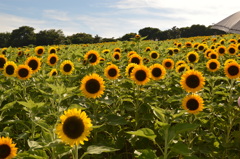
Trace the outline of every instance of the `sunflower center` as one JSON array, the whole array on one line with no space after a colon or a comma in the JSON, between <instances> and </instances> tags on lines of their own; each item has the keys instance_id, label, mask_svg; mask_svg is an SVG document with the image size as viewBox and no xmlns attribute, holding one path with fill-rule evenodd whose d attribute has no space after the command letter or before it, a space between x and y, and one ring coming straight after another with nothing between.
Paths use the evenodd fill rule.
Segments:
<instances>
[{"instance_id":1,"label":"sunflower center","mask_svg":"<svg viewBox=\"0 0 240 159\"><path fill-rule=\"evenodd\" d=\"M195 62L196 60L196 56L194 54L190 54L188 57L189 61L191 62Z\"/></svg>"},{"instance_id":2,"label":"sunflower center","mask_svg":"<svg viewBox=\"0 0 240 159\"><path fill-rule=\"evenodd\" d=\"M203 50L205 48L203 46L199 46L198 48L199 50Z\"/></svg>"},{"instance_id":3,"label":"sunflower center","mask_svg":"<svg viewBox=\"0 0 240 159\"><path fill-rule=\"evenodd\" d=\"M97 61L97 56L94 54L90 54L88 57L88 60L91 62L89 63L93 63Z\"/></svg>"},{"instance_id":4,"label":"sunflower center","mask_svg":"<svg viewBox=\"0 0 240 159\"><path fill-rule=\"evenodd\" d=\"M31 67L32 70L36 70L38 67L38 62L35 60L31 60L30 62L29 60L28 66Z\"/></svg>"},{"instance_id":5,"label":"sunflower center","mask_svg":"<svg viewBox=\"0 0 240 159\"><path fill-rule=\"evenodd\" d=\"M185 67L180 67L178 71L179 73L184 71L185 69Z\"/></svg>"},{"instance_id":6,"label":"sunflower center","mask_svg":"<svg viewBox=\"0 0 240 159\"><path fill-rule=\"evenodd\" d=\"M230 54L234 54L235 53L235 49L234 48L230 48L229 51Z\"/></svg>"},{"instance_id":7,"label":"sunflower center","mask_svg":"<svg viewBox=\"0 0 240 159\"><path fill-rule=\"evenodd\" d=\"M239 72L239 68L236 66L230 66L228 69L228 73L232 76L234 76L238 74Z\"/></svg>"},{"instance_id":8,"label":"sunflower center","mask_svg":"<svg viewBox=\"0 0 240 159\"><path fill-rule=\"evenodd\" d=\"M174 52L171 50L168 51L169 55L173 55Z\"/></svg>"},{"instance_id":9,"label":"sunflower center","mask_svg":"<svg viewBox=\"0 0 240 159\"><path fill-rule=\"evenodd\" d=\"M141 64L140 63L140 59L136 57L134 57L131 59L131 63Z\"/></svg>"},{"instance_id":10,"label":"sunflower center","mask_svg":"<svg viewBox=\"0 0 240 159\"><path fill-rule=\"evenodd\" d=\"M171 62L166 62L165 65L168 69L169 68L172 66Z\"/></svg>"},{"instance_id":11,"label":"sunflower center","mask_svg":"<svg viewBox=\"0 0 240 159\"><path fill-rule=\"evenodd\" d=\"M200 79L195 75L191 75L187 77L186 81L186 85L191 88L195 88L199 86L200 82Z\"/></svg>"},{"instance_id":12,"label":"sunflower center","mask_svg":"<svg viewBox=\"0 0 240 159\"><path fill-rule=\"evenodd\" d=\"M58 75L56 74L58 73L54 71L52 74L52 76Z\"/></svg>"},{"instance_id":13,"label":"sunflower center","mask_svg":"<svg viewBox=\"0 0 240 159\"><path fill-rule=\"evenodd\" d=\"M109 76L114 77L118 74L117 73L116 69L112 68L110 70L109 68L108 74Z\"/></svg>"},{"instance_id":14,"label":"sunflower center","mask_svg":"<svg viewBox=\"0 0 240 159\"><path fill-rule=\"evenodd\" d=\"M117 53L114 57L114 58L118 60L120 57Z\"/></svg>"},{"instance_id":15,"label":"sunflower center","mask_svg":"<svg viewBox=\"0 0 240 159\"><path fill-rule=\"evenodd\" d=\"M56 53L56 50L55 49L51 49L50 52L51 53Z\"/></svg>"},{"instance_id":16,"label":"sunflower center","mask_svg":"<svg viewBox=\"0 0 240 159\"><path fill-rule=\"evenodd\" d=\"M65 64L63 68L64 72L70 72L72 70L72 66L69 64Z\"/></svg>"},{"instance_id":17,"label":"sunflower center","mask_svg":"<svg viewBox=\"0 0 240 159\"><path fill-rule=\"evenodd\" d=\"M8 145L4 144L3 144L1 145L0 146L0 158L3 159L10 155L11 151L11 149Z\"/></svg>"},{"instance_id":18,"label":"sunflower center","mask_svg":"<svg viewBox=\"0 0 240 159\"><path fill-rule=\"evenodd\" d=\"M219 51L220 54L224 54L225 53L225 49L224 48L220 48Z\"/></svg>"},{"instance_id":19,"label":"sunflower center","mask_svg":"<svg viewBox=\"0 0 240 159\"><path fill-rule=\"evenodd\" d=\"M156 77L160 77L162 73L162 70L159 68L153 68L152 73L153 76Z\"/></svg>"},{"instance_id":20,"label":"sunflower center","mask_svg":"<svg viewBox=\"0 0 240 159\"><path fill-rule=\"evenodd\" d=\"M146 79L147 75L145 71L143 70L138 70L135 74L135 78L139 81L144 81Z\"/></svg>"},{"instance_id":21,"label":"sunflower center","mask_svg":"<svg viewBox=\"0 0 240 159\"><path fill-rule=\"evenodd\" d=\"M85 89L86 87L87 92L92 93L90 94L94 94L97 93L100 89L100 84L98 80L94 79L91 79L87 81L86 84Z\"/></svg>"},{"instance_id":22,"label":"sunflower center","mask_svg":"<svg viewBox=\"0 0 240 159\"><path fill-rule=\"evenodd\" d=\"M152 58L156 59L157 58L157 54L156 53L152 53L151 56Z\"/></svg>"},{"instance_id":23,"label":"sunflower center","mask_svg":"<svg viewBox=\"0 0 240 159\"><path fill-rule=\"evenodd\" d=\"M50 63L53 64L55 64L57 60L56 57L51 57L50 59Z\"/></svg>"},{"instance_id":24,"label":"sunflower center","mask_svg":"<svg viewBox=\"0 0 240 159\"><path fill-rule=\"evenodd\" d=\"M37 54L42 54L43 53L43 49L38 49L37 52Z\"/></svg>"},{"instance_id":25,"label":"sunflower center","mask_svg":"<svg viewBox=\"0 0 240 159\"><path fill-rule=\"evenodd\" d=\"M14 68L12 65L8 65L6 68L6 72L8 75L12 75L13 74L15 69Z\"/></svg>"},{"instance_id":26,"label":"sunflower center","mask_svg":"<svg viewBox=\"0 0 240 159\"><path fill-rule=\"evenodd\" d=\"M134 67L130 67L128 71L128 72L129 77Z\"/></svg>"},{"instance_id":27,"label":"sunflower center","mask_svg":"<svg viewBox=\"0 0 240 159\"><path fill-rule=\"evenodd\" d=\"M84 124L82 120L82 119L79 118L75 116L70 116L72 117L68 117L65 121L63 125L63 131L66 136L71 139L75 139L80 137L83 134L84 130Z\"/></svg>"},{"instance_id":28,"label":"sunflower center","mask_svg":"<svg viewBox=\"0 0 240 159\"><path fill-rule=\"evenodd\" d=\"M217 68L217 64L215 62L211 62L209 65L209 68L213 70Z\"/></svg>"},{"instance_id":29,"label":"sunflower center","mask_svg":"<svg viewBox=\"0 0 240 159\"><path fill-rule=\"evenodd\" d=\"M217 57L217 55L215 54L211 54L210 58L211 56L211 59L216 59Z\"/></svg>"},{"instance_id":30,"label":"sunflower center","mask_svg":"<svg viewBox=\"0 0 240 159\"><path fill-rule=\"evenodd\" d=\"M195 99L189 99L186 104L186 106L188 109L193 111L198 109L199 108L199 104L197 100Z\"/></svg>"},{"instance_id":31,"label":"sunflower center","mask_svg":"<svg viewBox=\"0 0 240 159\"><path fill-rule=\"evenodd\" d=\"M19 76L22 77L27 77L29 75L29 71L25 68L21 68L18 72Z\"/></svg>"},{"instance_id":32,"label":"sunflower center","mask_svg":"<svg viewBox=\"0 0 240 159\"><path fill-rule=\"evenodd\" d=\"M3 68L5 63L6 63L6 60L4 58L0 58L0 68Z\"/></svg>"}]
</instances>

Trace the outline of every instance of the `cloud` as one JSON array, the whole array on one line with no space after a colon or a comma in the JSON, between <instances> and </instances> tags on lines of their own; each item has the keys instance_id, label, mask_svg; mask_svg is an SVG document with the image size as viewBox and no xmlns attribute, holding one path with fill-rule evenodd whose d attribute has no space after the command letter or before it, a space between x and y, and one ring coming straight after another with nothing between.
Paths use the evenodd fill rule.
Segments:
<instances>
[{"instance_id":1,"label":"cloud","mask_svg":"<svg viewBox=\"0 0 240 159\"><path fill-rule=\"evenodd\" d=\"M43 17L47 19L52 19L60 21L70 21L71 19L67 12L60 11L56 10L43 10Z\"/></svg>"}]
</instances>

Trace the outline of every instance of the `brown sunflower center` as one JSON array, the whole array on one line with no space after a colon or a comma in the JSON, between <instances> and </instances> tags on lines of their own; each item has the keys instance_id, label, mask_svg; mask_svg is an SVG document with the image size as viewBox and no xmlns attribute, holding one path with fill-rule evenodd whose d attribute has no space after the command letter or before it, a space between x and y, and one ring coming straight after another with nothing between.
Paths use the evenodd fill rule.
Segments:
<instances>
[{"instance_id":1,"label":"brown sunflower center","mask_svg":"<svg viewBox=\"0 0 240 159\"><path fill-rule=\"evenodd\" d=\"M68 117L64 122L63 127L63 131L66 136L71 139L75 139L80 137L83 134L84 130L84 124L82 120L82 119L79 118L75 116L70 116L72 117Z\"/></svg>"},{"instance_id":2,"label":"brown sunflower center","mask_svg":"<svg viewBox=\"0 0 240 159\"><path fill-rule=\"evenodd\" d=\"M141 64L140 63L140 59L138 57L134 57L131 59L131 63Z\"/></svg>"},{"instance_id":3,"label":"brown sunflower center","mask_svg":"<svg viewBox=\"0 0 240 159\"><path fill-rule=\"evenodd\" d=\"M204 46L199 46L198 49L200 50L204 50Z\"/></svg>"},{"instance_id":4,"label":"brown sunflower center","mask_svg":"<svg viewBox=\"0 0 240 159\"><path fill-rule=\"evenodd\" d=\"M210 58L213 59L217 59L217 55L215 54L211 54Z\"/></svg>"},{"instance_id":5,"label":"brown sunflower center","mask_svg":"<svg viewBox=\"0 0 240 159\"><path fill-rule=\"evenodd\" d=\"M159 68L153 68L152 71L152 75L155 77L160 77L162 73L162 70Z\"/></svg>"},{"instance_id":6,"label":"brown sunflower center","mask_svg":"<svg viewBox=\"0 0 240 159\"><path fill-rule=\"evenodd\" d=\"M189 61L191 62L195 62L196 60L197 59L195 54L190 54L188 57Z\"/></svg>"},{"instance_id":7,"label":"brown sunflower center","mask_svg":"<svg viewBox=\"0 0 240 159\"><path fill-rule=\"evenodd\" d=\"M137 81L144 81L147 77L147 75L145 71L143 70L139 70L135 73L135 77Z\"/></svg>"},{"instance_id":8,"label":"brown sunflower center","mask_svg":"<svg viewBox=\"0 0 240 159\"><path fill-rule=\"evenodd\" d=\"M72 70L72 66L69 64L65 64L63 67L64 72L70 72Z\"/></svg>"},{"instance_id":9,"label":"brown sunflower center","mask_svg":"<svg viewBox=\"0 0 240 159\"><path fill-rule=\"evenodd\" d=\"M36 70L38 67L39 66L37 61L35 60L30 60L28 64L28 65L32 70Z\"/></svg>"},{"instance_id":10,"label":"brown sunflower center","mask_svg":"<svg viewBox=\"0 0 240 159\"><path fill-rule=\"evenodd\" d=\"M155 59L158 57L157 54L158 53L152 53L151 56L154 60Z\"/></svg>"},{"instance_id":11,"label":"brown sunflower center","mask_svg":"<svg viewBox=\"0 0 240 159\"><path fill-rule=\"evenodd\" d=\"M165 65L168 69L169 68L172 66L172 63L168 61L168 62L165 63Z\"/></svg>"},{"instance_id":12,"label":"brown sunflower center","mask_svg":"<svg viewBox=\"0 0 240 159\"><path fill-rule=\"evenodd\" d=\"M230 66L227 70L230 75L233 76L237 75L239 72L239 68L236 66Z\"/></svg>"},{"instance_id":13,"label":"brown sunflower center","mask_svg":"<svg viewBox=\"0 0 240 159\"><path fill-rule=\"evenodd\" d=\"M41 55L42 53L43 55L43 48L42 50L41 48L37 50L37 54Z\"/></svg>"},{"instance_id":14,"label":"brown sunflower center","mask_svg":"<svg viewBox=\"0 0 240 159\"><path fill-rule=\"evenodd\" d=\"M100 89L100 84L98 80L94 79L91 79L87 81L85 87L87 92L89 92L89 93L93 94L97 93Z\"/></svg>"},{"instance_id":15,"label":"brown sunflower center","mask_svg":"<svg viewBox=\"0 0 240 159\"><path fill-rule=\"evenodd\" d=\"M112 68L108 70L108 75L111 77L115 77L117 74L117 70L113 68Z\"/></svg>"},{"instance_id":16,"label":"brown sunflower center","mask_svg":"<svg viewBox=\"0 0 240 159\"><path fill-rule=\"evenodd\" d=\"M56 53L56 50L55 49L51 49L50 52L51 53Z\"/></svg>"},{"instance_id":17,"label":"brown sunflower center","mask_svg":"<svg viewBox=\"0 0 240 159\"><path fill-rule=\"evenodd\" d=\"M120 59L119 53L118 55L117 53L114 57L116 60Z\"/></svg>"},{"instance_id":18,"label":"brown sunflower center","mask_svg":"<svg viewBox=\"0 0 240 159\"><path fill-rule=\"evenodd\" d=\"M1 145L0 146L0 158L3 159L10 155L11 153L11 149L8 145L4 144L3 144Z\"/></svg>"},{"instance_id":19,"label":"brown sunflower center","mask_svg":"<svg viewBox=\"0 0 240 159\"><path fill-rule=\"evenodd\" d=\"M57 72L55 70L53 73L52 71L52 76L58 75L57 74Z\"/></svg>"},{"instance_id":20,"label":"brown sunflower center","mask_svg":"<svg viewBox=\"0 0 240 159\"><path fill-rule=\"evenodd\" d=\"M189 110L193 111L198 109L199 108L199 104L197 100L195 99L189 99L186 104L186 106Z\"/></svg>"},{"instance_id":21,"label":"brown sunflower center","mask_svg":"<svg viewBox=\"0 0 240 159\"><path fill-rule=\"evenodd\" d=\"M0 68L3 68L5 63L6 63L6 60L4 58L0 58Z\"/></svg>"},{"instance_id":22,"label":"brown sunflower center","mask_svg":"<svg viewBox=\"0 0 240 159\"><path fill-rule=\"evenodd\" d=\"M50 62L51 64L55 64L57 60L56 57L55 58L54 56L50 58Z\"/></svg>"},{"instance_id":23,"label":"brown sunflower center","mask_svg":"<svg viewBox=\"0 0 240 159\"><path fill-rule=\"evenodd\" d=\"M179 73L184 71L185 69L185 67L183 66L179 68L178 71Z\"/></svg>"},{"instance_id":24,"label":"brown sunflower center","mask_svg":"<svg viewBox=\"0 0 240 159\"><path fill-rule=\"evenodd\" d=\"M213 70L217 68L217 64L215 62L211 62L209 65L209 67L212 71Z\"/></svg>"},{"instance_id":25,"label":"brown sunflower center","mask_svg":"<svg viewBox=\"0 0 240 159\"><path fill-rule=\"evenodd\" d=\"M89 59L90 63L95 63L97 60L97 56L94 54L89 54L88 57L88 61Z\"/></svg>"},{"instance_id":26,"label":"brown sunflower center","mask_svg":"<svg viewBox=\"0 0 240 159\"><path fill-rule=\"evenodd\" d=\"M234 54L236 52L235 48L230 48L229 51L230 54Z\"/></svg>"},{"instance_id":27,"label":"brown sunflower center","mask_svg":"<svg viewBox=\"0 0 240 159\"><path fill-rule=\"evenodd\" d=\"M220 54L224 54L225 53L225 49L224 48L220 48L219 51Z\"/></svg>"},{"instance_id":28,"label":"brown sunflower center","mask_svg":"<svg viewBox=\"0 0 240 159\"><path fill-rule=\"evenodd\" d=\"M200 78L199 80L198 76L194 75L191 75L187 77L186 81L186 85L191 88L195 88L199 86L200 82Z\"/></svg>"},{"instance_id":29,"label":"brown sunflower center","mask_svg":"<svg viewBox=\"0 0 240 159\"><path fill-rule=\"evenodd\" d=\"M6 68L6 72L9 76L10 75L14 74L14 70L15 70L13 66L12 65L8 65Z\"/></svg>"},{"instance_id":30,"label":"brown sunflower center","mask_svg":"<svg viewBox=\"0 0 240 159\"><path fill-rule=\"evenodd\" d=\"M169 55L173 55L174 52L172 51L174 50L170 50L168 51Z\"/></svg>"},{"instance_id":31,"label":"brown sunflower center","mask_svg":"<svg viewBox=\"0 0 240 159\"><path fill-rule=\"evenodd\" d=\"M20 77L24 77L23 78L28 76L29 74L29 70L25 68L21 68L18 72L18 74Z\"/></svg>"},{"instance_id":32,"label":"brown sunflower center","mask_svg":"<svg viewBox=\"0 0 240 159\"><path fill-rule=\"evenodd\" d=\"M131 73L134 67L130 67L128 70L128 75L130 76Z\"/></svg>"}]
</instances>

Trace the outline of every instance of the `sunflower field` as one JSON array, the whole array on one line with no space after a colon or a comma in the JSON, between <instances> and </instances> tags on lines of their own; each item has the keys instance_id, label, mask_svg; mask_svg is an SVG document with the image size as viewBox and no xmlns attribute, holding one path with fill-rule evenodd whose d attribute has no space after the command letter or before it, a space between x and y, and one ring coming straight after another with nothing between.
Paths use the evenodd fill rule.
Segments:
<instances>
[{"instance_id":1,"label":"sunflower field","mask_svg":"<svg viewBox=\"0 0 240 159\"><path fill-rule=\"evenodd\" d=\"M240 89L239 85L240 77L240 36L235 34L173 39L162 41L148 41L138 35L130 41L75 45L42 46L15 48L0 48L0 158L46 159L132 159L136 158L143 159L204 159L208 158L219 159L239 159L240 153Z\"/></svg>"}]
</instances>

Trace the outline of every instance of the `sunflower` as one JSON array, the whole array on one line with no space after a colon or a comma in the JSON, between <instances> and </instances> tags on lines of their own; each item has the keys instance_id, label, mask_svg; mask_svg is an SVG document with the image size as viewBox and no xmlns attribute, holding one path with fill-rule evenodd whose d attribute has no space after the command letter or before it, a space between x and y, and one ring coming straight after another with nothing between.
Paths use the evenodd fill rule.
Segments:
<instances>
[{"instance_id":1,"label":"sunflower","mask_svg":"<svg viewBox=\"0 0 240 159\"><path fill-rule=\"evenodd\" d=\"M181 65L182 64L186 64L186 62L182 60L180 60L176 62L176 67Z\"/></svg>"},{"instance_id":2,"label":"sunflower","mask_svg":"<svg viewBox=\"0 0 240 159\"><path fill-rule=\"evenodd\" d=\"M131 55L136 54L138 53L134 51L130 51L130 53L129 51L127 57L129 58Z\"/></svg>"},{"instance_id":3,"label":"sunflower","mask_svg":"<svg viewBox=\"0 0 240 159\"><path fill-rule=\"evenodd\" d=\"M231 62L236 62L236 60L232 59L227 59L224 64L224 66Z\"/></svg>"},{"instance_id":4,"label":"sunflower","mask_svg":"<svg viewBox=\"0 0 240 159\"><path fill-rule=\"evenodd\" d=\"M171 59L164 59L162 63L163 66L167 69L173 69L174 67L174 61Z\"/></svg>"},{"instance_id":5,"label":"sunflower","mask_svg":"<svg viewBox=\"0 0 240 159\"><path fill-rule=\"evenodd\" d=\"M8 137L1 137L0 140L0 159L10 159L16 156L17 152L17 149L19 149L14 146L17 145L12 143L12 139Z\"/></svg>"},{"instance_id":6,"label":"sunflower","mask_svg":"<svg viewBox=\"0 0 240 159\"><path fill-rule=\"evenodd\" d=\"M121 53L119 52L114 52L112 56L115 60L120 60L121 56Z\"/></svg>"},{"instance_id":7,"label":"sunflower","mask_svg":"<svg viewBox=\"0 0 240 159\"><path fill-rule=\"evenodd\" d=\"M159 53L155 51L151 51L150 54L149 54L152 59L158 59L159 57Z\"/></svg>"},{"instance_id":8,"label":"sunflower","mask_svg":"<svg viewBox=\"0 0 240 159\"><path fill-rule=\"evenodd\" d=\"M224 67L224 72L227 78L228 77L230 79L234 79L239 77L240 75L240 67L238 63L234 61L233 62L227 63Z\"/></svg>"},{"instance_id":9,"label":"sunflower","mask_svg":"<svg viewBox=\"0 0 240 159\"><path fill-rule=\"evenodd\" d=\"M11 61L7 61L4 66L3 71L4 69L3 73L5 76L10 77L14 77L15 76L15 72L17 68L17 64L16 66L15 62Z\"/></svg>"},{"instance_id":10,"label":"sunflower","mask_svg":"<svg viewBox=\"0 0 240 159\"><path fill-rule=\"evenodd\" d=\"M237 40L235 39L229 39L228 43L229 42L230 43L237 44Z\"/></svg>"},{"instance_id":11,"label":"sunflower","mask_svg":"<svg viewBox=\"0 0 240 159\"><path fill-rule=\"evenodd\" d=\"M33 57L26 58L28 59L25 61L25 65L27 65L32 69L32 73L35 73L39 71L41 67L41 62L39 58L33 56Z\"/></svg>"},{"instance_id":12,"label":"sunflower","mask_svg":"<svg viewBox=\"0 0 240 159\"><path fill-rule=\"evenodd\" d=\"M173 48L173 52L176 54L179 53L180 49L178 48Z\"/></svg>"},{"instance_id":13,"label":"sunflower","mask_svg":"<svg viewBox=\"0 0 240 159\"><path fill-rule=\"evenodd\" d=\"M108 66L107 66L104 71L104 75L109 79L117 79L120 75L119 71L120 73L120 71L118 67L119 66L117 66L113 64L112 64Z\"/></svg>"},{"instance_id":14,"label":"sunflower","mask_svg":"<svg viewBox=\"0 0 240 159\"><path fill-rule=\"evenodd\" d=\"M32 73L32 69L27 65L19 65L17 68L15 74L16 72L16 76L18 79L25 80L30 78Z\"/></svg>"},{"instance_id":15,"label":"sunflower","mask_svg":"<svg viewBox=\"0 0 240 159\"><path fill-rule=\"evenodd\" d=\"M119 48L114 48L113 52L119 52L120 54L121 50L120 48Z\"/></svg>"},{"instance_id":16,"label":"sunflower","mask_svg":"<svg viewBox=\"0 0 240 159\"><path fill-rule=\"evenodd\" d=\"M225 39L222 39L218 42L222 45L224 45L226 41Z\"/></svg>"},{"instance_id":17,"label":"sunflower","mask_svg":"<svg viewBox=\"0 0 240 159\"><path fill-rule=\"evenodd\" d=\"M7 59L4 55L0 55L0 70L3 70L4 66L7 61Z\"/></svg>"},{"instance_id":18,"label":"sunflower","mask_svg":"<svg viewBox=\"0 0 240 159\"><path fill-rule=\"evenodd\" d=\"M186 64L180 64L182 65L178 65L176 68L176 72L178 73L182 73L180 72L186 71L190 69L188 65Z\"/></svg>"},{"instance_id":19,"label":"sunflower","mask_svg":"<svg viewBox=\"0 0 240 159\"><path fill-rule=\"evenodd\" d=\"M194 47L192 46L194 45L190 42L185 42L185 47L190 48Z\"/></svg>"},{"instance_id":20,"label":"sunflower","mask_svg":"<svg viewBox=\"0 0 240 159\"><path fill-rule=\"evenodd\" d=\"M188 62L191 63L197 63L199 60L199 54L197 52L193 51L191 52L189 52L186 56Z\"/></svg>"},{"instance_id":21,"label":"sunflower","mask_svg":"<svg viewBox=\"0 0 240 159\"><path fill-rule=\"evenodd\" d=\"M200 51L205 51L207 49L207 45L205 44L200 44L197 46L197 50Z\"/></svg>"},{"instance_id":22,"label":"sunflower","mask_svg":"<svg viewBox=\"0 0 240 159\"><path fill-rule=\"evenodd\" d=\"M206 49L204 53L205 58L209 59L209 54L215 51L212 49Z\"/></svg>"},{"instance_id":23,"label":"sunflower","mask_svg":"<svg viewBox=\"0 0 240 159\"><path fill-rule=\"evenodd\" d=\"M50 54L55 53L57 53L57 49L54 47L50 47L48 50L49 55Z\"/></svg>"},{"instance_id":24,"label":"sunflower","mask_svg":"<svg viewBox=\"0 0 240 159\"><path fill-rule=\"evenodd\" d=\"M226 49L227 50L225 46L220 46L216 48L216 52L221 56L222 56L226 53Z\"/></svg>"},{"instance_id":25,"label":"sunflower","mask_svg":"<svg viewBox=\"0 0 240 159\"><path fill-rule=\"evenodd\" d=\"M87 52L84 56L84 60L88 61L89 63L93 65L97 65L100 61L100 56L98 52L94 50L91 50Z\"/></svg>"},{"instance_id":26,"label":"sunflower","mask_svg":"<svg viewBox=\"0 0 240 159\"><path fill-rule=\"evenodd\" d=\"M17 51L19 52L17 53L19 57L24 55L24 52L20 50L21 51Z\"/></svg>"},{"instance_id":27,"label":"sunflower","mask_svg":"<svg viewBox=\"0 0 240 159\"><path fill-rule=\"evenodd\" d=\"M49 74L49 76L56 76L58 73L57 69L52 69Z\"/></svg>"},{"instance_id":28,"label":"sunflower","mask_svg":"<svg viewBox=\"0 0 240 159\"><path fill-rule=\"evenodd\" d=\"M4 47L6 48L2 48L0 52L0 54L6 55L7 49L9 48Z\"/></svg>"},{"instance_id":29,"label":"sunflower","mask_svg":"<svg viewBox=\"0 0 240 159\"><path fill-rule=\"evenodd\" d=\"M211 72L215 72L215 71L219 70L220 66L220 62L216 59L212 59L210 60L206 63L206 65L207 69Z\"/></svg>"},{"instance_id":30,"label":"sunflower","mask_svg":"<svg viewBox=\"0 0 240 159\"><path fill-rule=\"evenodd\" d=\"M110 50L109 49L105 49L100 52L106 54L110 52Z\"/></svg>"},{"instance_id":31,"label":"sunflower","mask_svg":"<svg viewBox=\"0 0 240 159\"><path fill-rule=\"evenodd\" d=\"M104 92L105 88L103 78L98 75L99 74L94 73L93 74L85 76L82 80L81 82L81 86L80 89L87 98L96 98L101 97Z\"/></svg>"},{"instance_id":32,"label":"sunflower","mask_svg":"<svg viewBox=\"0 0 240 159\"><path fill-rule=\"evenodd\" d=\"M238 51L237 47L233 45L229 45L231 46L227 47L227 53L231 55L235 55Z\"/></svg>"},{"instance_id":33,"label":"sunflower","mask_svg":"<svg viewBox=\"0 0 240 159\"><path fill-rule=\"evenodd\" d=\"M212 52L207 56L211 59L218 59L219 58L219 54L217 52L214 51Z\"/></svg>"},{"instance_id":34,"label":"sunflower","mask_svg":"<svg viewBox=\"0 0 240 159\"><path fill-rule=\"evenodd\" d=\"M129 59L129 63L135 63L139 65L143 64L142 63L142 57L141 56L137 54L132 54L134 55L131 55Z\"/></svg>"},{"instance_id":35,"label":"sunflower","mask_svg":"<svg viewBox=\"0 0 240 159\"><path fill-rule=\"evenodd\" d=\"M151 78L154 80L157 80L164 79L165 75L166 75L166 71L165 67L164 67L160 64L154 64L150 66L149 69L151 74Z\"/></svg>"},{"instance_id":36,"label":"sunflower","mask_svg":"<svg viewBox=\"0 0 240 159\"><path fill-rule=\"evenodd\" d=\"M36 55L41 56L42 56L45 51L45 48L42 46L37 46L36 48L35 46L35 50L34 48Z\"/></svg>"},{"instance_id":37,"label":"sunflower","mask_svg":"<svg viewBox=\"0 0 240 159\"><path fill-rule=\"evenodd\" d=\"M146 47L145 50L145 52L147 52L151 51L151 47Z\"/></svg>"},{"instance_id":38,"label":"sunflower","mask_svg":"<svg viewBox=\"0 0 240 159\"><path fill-rule=\"evenodd\" d=\"M67 75L71 75L74 69L74 64L69 60L65 60L61 63L60 68L60 70L62 74Z\"/></svg>"},{"instance_id":39,"label":"sunflower","mask_svg":"<svg viewBox=\"0 0 240 159\"><path fill-rule=\"evenodd\" d=\"M51 53L53 54L49 54L47 60L47 64L51 66L57 65L55 64L58 62L58 58L57 54Z\"/></svg>"},{"instance_id":40,"label":"sunflower","mask_svg":"<svg viewBox=\"0 0 240 159\"><path fill-rule=\"evenodd\" d=\"M79 110L75 108L74 109L70 109L66 111L64 111L64 114L60 116L61 123L59 123L56 127L56 132L59 137L64 142L70 145L71 146L80 144L84 145L84 141L88 141L88 138L87 138L90 134L91 129L92 131L92 125L91 120L84 111Z\"/></svg>"},{"instance_id":41,"label":"sunflower","mask_svg":"<svg viewBox=\"0 0 240 159\"><path fill-rule=\"evenodd\" d=\"M128 76L129 78L134 67L139 66L135 63L129 63L126 68L125 70L127 78Z\"/></svg>"},{"instance_id":42,"label":"sunflower","mask_svg":"<svg viewBox=\"0 0 240 159\"><path fill-rule=\"evenodd\" d=\"M201 96L200 96L196 94L190 94L192 95L187 95L182 101L182 107L183 109L188 111L189 113L196 114L203 110L204 106L204 102Z\"/></svg>"},{"instance_id":43,"label":"sunflower","mask_svg":"<svg viewBox=\"0 0 240 159\"><path fill-rule=\"evenodd\" d=\"M205 81L204 83L205 79L203 76L201 72L194 70L188 70L188 71L184 73L181 77L181 79L180 83L183 89L184 89L188 92L192 92L194 93L200 90L204 87Z\"/></svg>"},{"instance_id":44,"label":"sunflower","mask_svg":"<svg viewBox=\"0 0 240 159\"><path fill-rule=\"evenodd\" d=\"M134 67L130 75L130 78L134 81L135 81L136 84L140 85L144 85L148 82L150 81L150 71L146 66L142 65L137 65L139 66Z\"/></svg>"},{"instance_id":45,"label":"sunflower","mask_svg":"<svg viewBox=\"0 0 240 159\"><path fill-rule=\"evenodd\" d=\"M168 48L168 53L171 57L174 53L174 48Z\"/></svg>"}]
</instances>

